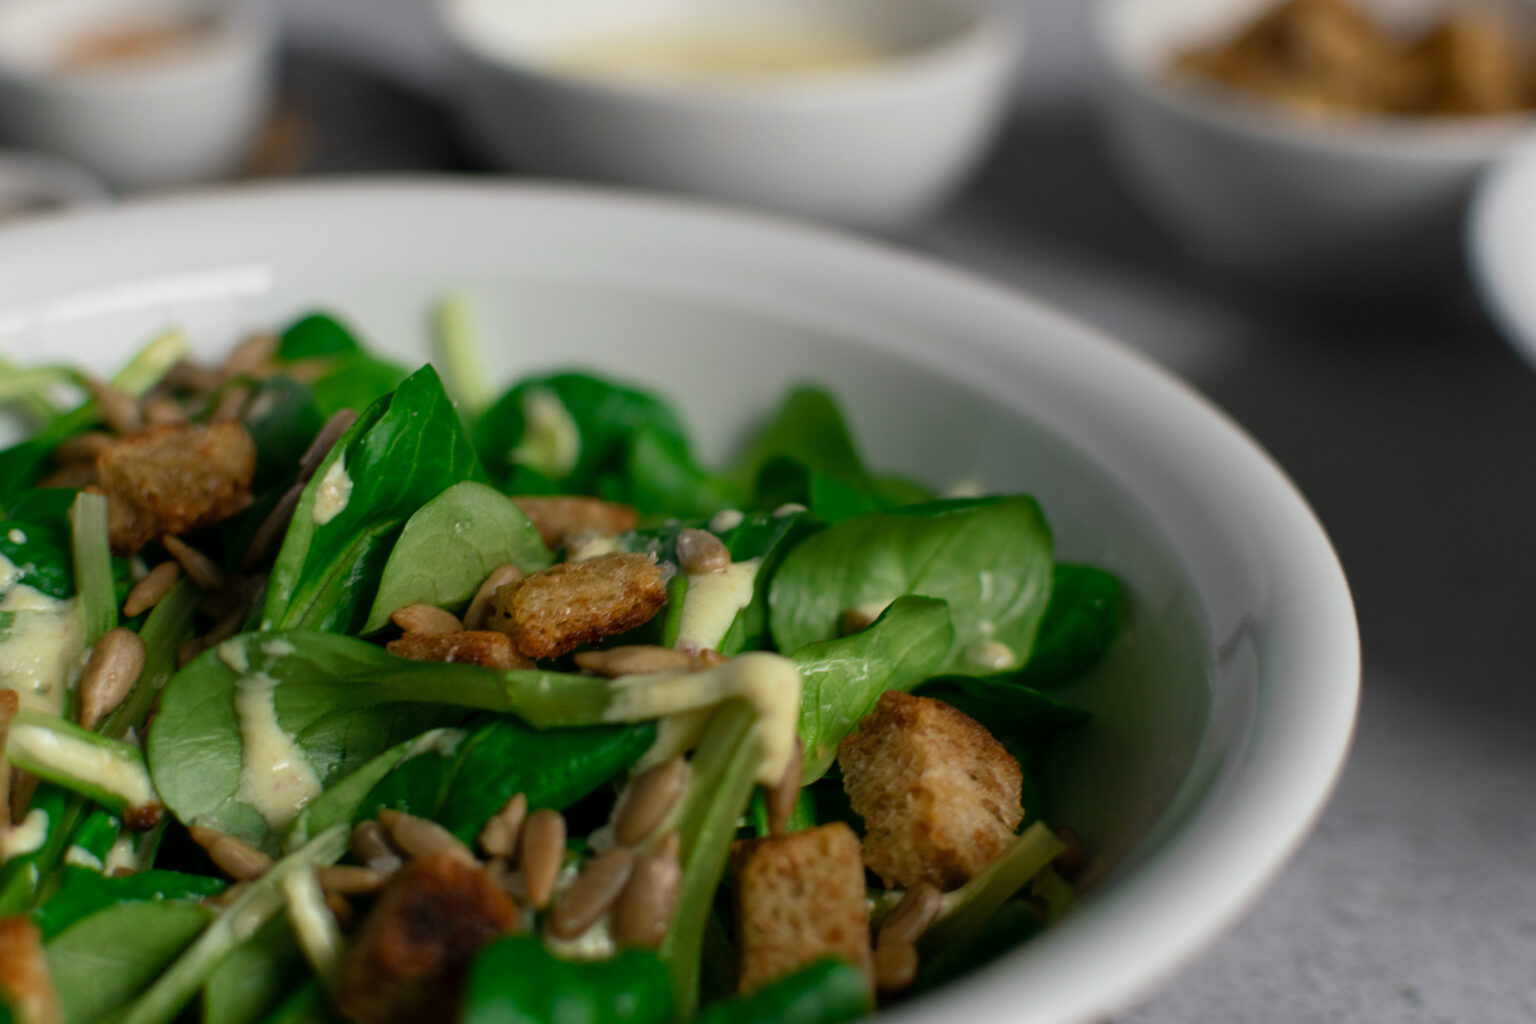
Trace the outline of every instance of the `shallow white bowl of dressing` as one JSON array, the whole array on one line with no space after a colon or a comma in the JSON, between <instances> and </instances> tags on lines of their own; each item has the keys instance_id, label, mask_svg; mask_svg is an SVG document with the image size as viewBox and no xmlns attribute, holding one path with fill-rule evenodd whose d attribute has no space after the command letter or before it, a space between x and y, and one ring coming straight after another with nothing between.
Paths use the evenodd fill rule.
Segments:
<instances>
[{"instance_id":1,"label":"shallow white bowl of dressing","mask_svg":"<svg viewBox=\"0 0 1536 1024\"><path fill-rule=\"evenodd\" d=\"M1057 823L1075 825L1092 854L1083 897L1071 916L960 982L887 1013L887 1021L987 1024L1087 1024L1129 1005L1208 944L1259 895L1304 837L1328 797L1348 746L1357 700L1360 654L1349 590L1326 536L1302 498L1265 454L1206 400L1141 357L1035 301L912 256L826 232L706 207L574 188L362 183L245 191L144 202L0 230L0 356L68 355L107 373L147 339L172 325L184 328L204 356L318 306L336 310L379 350L412 364L426 359L429 312L446 293L462 290L473 304L490 376L498 386L516 375L578 364L649 387L674 400L708 460L721 460L792 382L816 381L839 395L871 465L943 484L967 478L994 492L1027 491L1039 497L1053 528L1058 558L1093 562L1119 574L1130 594L1124 633L1104 663L1063 695L1095 712L1094 723L1053 748L1046 785Z\"/></svg>"},{"instance_id":2,"label":"shallow white bowl of dressing","mask_svg":"<svg viewBox=\"0 0 1536 1024\"><path fill-rule=\"evenodd\" d=\"M265 118L274 91L276 23L264 0L12 0L0 5L0 132L8 141L75 160L99 174L114 188L129 191L174 186L225 176L242 164Z\"/></svg>"},{"instance_id":3,"label":"shallow white bowl of dressing","mask_svg":"<svg viewBox=\"0 0 1536 1024\"><path fill-rule=\"evenodd\" d=\"M467 134L490 159L513 170L614 181L744 203L863 226L893 228L917 219L949 197L984 154L1004 115L1019 40L1014 27L970 0L568 0L557 5L517 0L439 0L440 19L460 58L459 114Z\"/></svg>"}]
</instances>

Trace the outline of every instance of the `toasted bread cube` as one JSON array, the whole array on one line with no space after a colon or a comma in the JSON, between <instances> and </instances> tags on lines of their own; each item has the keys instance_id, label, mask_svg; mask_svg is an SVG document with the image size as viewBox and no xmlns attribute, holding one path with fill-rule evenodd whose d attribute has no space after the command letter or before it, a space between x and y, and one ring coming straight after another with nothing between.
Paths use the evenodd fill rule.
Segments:
<instances>
[{"instance_id":1,"label":"toasted bread cube","mask_svg":"<svg viewBox=\"0 0 1536 1024\"><path fill-rule=\"evenodd\" d=\"M744 994L827 956L840 957L871 976L871 944L864 871L858 838L844 822L834 822L820 827L734 844L732 860L735 888L740 963L739 989Z\"/></svg>"},{"instance_id":2,"label":"toasted bread cube","mask_svg":"<svg viewBox=\"0 0 1536 1024\"><path fill-rule=\"evenodd\" d=\"M569 538L581 534L617 534L633 530L638 522L637 510L629 506L584 496L555 495L551 496L514 496L513 500L536 527L547 547L555 551Z\"/></svg>"},{"instance_id":3,"label":"toasted bread cube","mask_svg":"<svg viewBox=\"0 0 1536 1024\"><path fill-rule=\"evenodd\" d=\"M164 535L179 535L226 518L244 509L251 501L251 484L256 468L256 447L246 428L238 422L158 426L130 436L103 452L97 459L98 484L109 500L109 532L113 550L121 554L135 553L152 540Z\"/></svg>"},{"instance_id":4,"label":"toasted bread cube","mask_svg":"<svg viewBox=\"0 0 1536 1024\"><path fill-rule=\"evenodd\" d=\"M387 650L392 654L409 660L472 664L499 669L524 669L533 667L533 662L518 652L509 637L502 633L489 630L466 631L433 634L418 632L409 632L387 644Z\"/></svg>"},{"instance_id":5,"label":"toasted bread cube","mask_svg":"<svg viewBox=\"0 0 1536 1024\"><path fill-rule=\"evenodd\" d=\"M454 1020L467 974L477 952L514 926L517 909L508 895L483 869L449 852L410 861L391 877L359 931L342 964L336 1002L341 1015L360 1024L412 1024Z\"/></svg>"},{"instance_id":6,"label":"toasted bread cube","mask_svg":"<svg viewBox=\"0 0 1536 1024\"><path fill-rule=\"evenodd\" d=\"M840 745L839 758L852 808L864 819L866 833L863 847L865 863L890 886L909 887L924 880L945 891L956 888L983 870L1008 845L1024 814L1021 805L1022 772L1019 764L989 732L973 719L942 701L892 691L884 693L874 709Z\"/></svg>"},{"instance_id":7,"label":"toasted bread cube","mask_svg":"<svg viewBox=\"0 0 1536 1024\"><path fill-rule=\"evenodd\" d=\"M27 1024L63 1024L65 1017L45 959L41 934L36 924L24 916L0 917L0 1010L10 1007L17 1021Z\"/></svg>"},{"instance_id":8,"label":"toasted bread cube","mask_svg":"<svg viewBox=\"0 0 1536 1024\"><path fill-rule=\"evenodd\" d=\"M537 659L553 658L607 636L624 633L649 621L668 600L663 572L651 556L626 552L614 552L578 562L564 562L499 588L493 602L490 626L507 634L522 654Z\"/></svg>"}]
</instances>

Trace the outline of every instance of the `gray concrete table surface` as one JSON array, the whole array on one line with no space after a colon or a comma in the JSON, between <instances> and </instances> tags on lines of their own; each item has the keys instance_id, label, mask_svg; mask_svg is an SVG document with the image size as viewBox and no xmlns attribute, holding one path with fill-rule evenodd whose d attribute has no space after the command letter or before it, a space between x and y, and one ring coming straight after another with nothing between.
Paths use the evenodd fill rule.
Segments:
<instances>
[{"instance_id":1,"label":"gray concrete table surface","mask_svg":"<svg viewBox=\"0 0 1536 1024\"><path fill-rule=\"evenodd\" d=\"M1121 1024L1289 1024L1307 1022L1536 1022L1536 650L1532 593L1536 572L1536 376L1503 345L1462 280L1448 280L1439 292L1327 303L1237 290L1190 259L1132 197L1094 131L1088 100L1085 2L1036 0L1023 9L1032 39L1011 124L983 171L952 208L898 241L1062 306L1171 367L1215 400L1270 451L1308 497L1338 549L1358 603L1366 666L1360 725L1349 766L1313 837L1260 903L1210 950L1143 1003L1115 1018ZM317 127L316 173L476 169L432 95L445 81L444 55L421 0L289 0L289 94Z\"/></svg>"}]
</instances>

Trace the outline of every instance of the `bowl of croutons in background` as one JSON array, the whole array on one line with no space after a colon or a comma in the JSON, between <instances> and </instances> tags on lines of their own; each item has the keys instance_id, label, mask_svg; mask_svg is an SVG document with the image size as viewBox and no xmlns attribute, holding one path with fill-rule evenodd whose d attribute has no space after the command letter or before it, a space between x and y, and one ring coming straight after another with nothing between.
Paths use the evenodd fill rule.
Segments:
<instances>
[{"instance_id":1,"label":"bowl of croutons in background","mask_svg":"<svg viewBox=\"0 0 1536 1024\"><path fill-rule=\"evenodd\" d=\"M885 1010L894 1021L1095 1022L1140 998L1238 918L1296 850L1327 800L1348 748L1357 700L1360 652L1349 588L1322 527L1283 473L1255 443L1194 391L1136 354L1036 301L892 249L803 226L686 203L575 188L422 182L326 184L145 201L0 232L0 356L13 361L69 359L111 374L142 342L173 326L184 331L199 359L220 360L236 341L319 306L337 312L379 353L415 366L431 357L429 313L450 292L471 309L490 386L539 369L583 366L672 399L709 460L718 463L794 382L815 382L837 396L870 463L945 488L1034 495L1048 514L1056 559L1090 562L1115 574L1124 588L1121 631L1102 662L1060 694L1093 716L1044 750L1039 793L1025 798L1081 837L1080 898L1059 920L943 987ZM888 758L873 744L849 752L874 773ZM927 714L893 699L883 715ZM900 764L879 777L886 792L900 781Z\"/></svg>"},{"instance_id":2,"label":"bowl of croutons in background","mask_svg":"<svg viewBox=\"0 0 1536 1024\"><path fill-rule=\"evenodd\" d=\"M1458 275L1460 227L1468 195L1480 171L1536 123L1536 10L1525 4L1440 0L1104 0L1097 18L1102 123L1127 173L1149 204L1209 262L1245 277L1336 289Z\"/></svg>"}]
</instances>

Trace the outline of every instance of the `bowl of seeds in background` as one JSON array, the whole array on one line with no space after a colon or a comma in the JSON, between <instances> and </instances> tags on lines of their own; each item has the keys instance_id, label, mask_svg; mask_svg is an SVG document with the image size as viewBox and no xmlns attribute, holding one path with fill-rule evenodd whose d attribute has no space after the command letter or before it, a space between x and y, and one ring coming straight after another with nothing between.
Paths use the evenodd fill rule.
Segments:
<instances>
[{"instance_id":1,"label":"bowl of seeds in background","mask_svg":"<svg viewBox=\"0 0 1536 1024\"><path fill-rule=\"evenodd\" d=\"M1122 164L1144 198L1176 232L1212 263L1243 275L1340 290L1402 278L1427 279L1457 273L1460 226L1468 195L1477 176L1531 126L1536 99L1536 46L1529 7L1517 4L1471 6L1457 2L1399 3L1358 0L1112 0L1100 8L1096 27L1102 84L1101 115Z\"/></svg>"}]
</instances>

